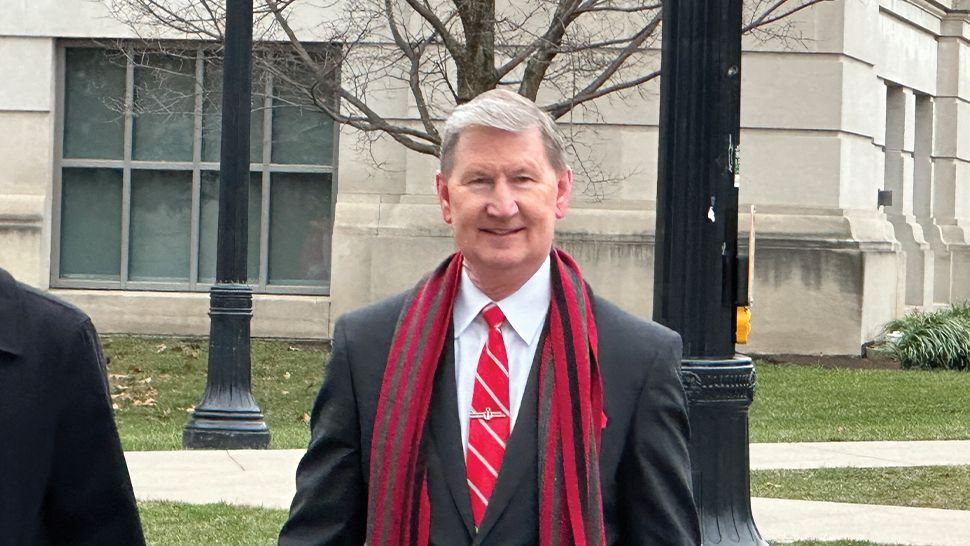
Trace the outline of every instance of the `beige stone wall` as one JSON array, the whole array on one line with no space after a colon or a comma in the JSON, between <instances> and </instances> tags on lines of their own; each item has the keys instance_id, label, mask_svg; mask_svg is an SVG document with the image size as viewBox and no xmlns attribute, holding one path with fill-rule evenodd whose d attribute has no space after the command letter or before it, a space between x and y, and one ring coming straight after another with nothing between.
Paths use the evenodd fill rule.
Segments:
<instances>
[{"instance_id":1,"label":"beige stone wall","mask_svg":"<svg viewBox=\"0 0 970 546\"><path fill-rule=\"evenodd\" d=\"M209 299L207 293L196 293L141 291L55 289L51 292L88 312L100 333L130 333L152 335L196 336L209 334ZM252 336L306 339L318 339L325 336L329 322L329 297L256 294L253 303L254 320L251 325Z\"/></svg>"},{"instance_id":2,"label":"beige stone wall","mask_svg":"<svg viewBox=\"0 0 970 546\"><path fill-rule=\"evenodd\" d=\"M52 189L53 119L51 115L54 65L54 42L51 38L0 36L0 71L8 75L0 86L0 189L0 264L28 284L43 288L48 286L50 235L50 206Z\"/></svg>"}]
</instances>

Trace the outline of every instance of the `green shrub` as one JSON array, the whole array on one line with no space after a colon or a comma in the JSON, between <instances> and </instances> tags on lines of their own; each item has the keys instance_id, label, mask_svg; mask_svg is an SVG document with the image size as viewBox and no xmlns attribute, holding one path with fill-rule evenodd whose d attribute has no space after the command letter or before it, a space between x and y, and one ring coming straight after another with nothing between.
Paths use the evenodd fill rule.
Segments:
<instances>
[{"instance_id":1,"label":"green shrub","mask_svg":"<svg viewBox=\"0 0 970 546\"><path fill-rule=\"evenodd\" d=\"M889 322L885 327L888 351L906 368L964 370L970 370L970 303L963 303L935 312L928 313L914 312L902 318Z\"/></svg>"}]
</instances>

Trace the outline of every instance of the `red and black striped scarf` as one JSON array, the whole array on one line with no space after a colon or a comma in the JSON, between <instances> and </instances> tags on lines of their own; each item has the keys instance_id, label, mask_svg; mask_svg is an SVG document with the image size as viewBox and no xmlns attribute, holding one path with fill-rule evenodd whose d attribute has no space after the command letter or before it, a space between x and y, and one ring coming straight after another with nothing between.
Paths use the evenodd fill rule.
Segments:
<instances>
[{"instance_id":1,"label":"red and black striped scarf","mask_svg":"<svg viewBox=\"0 0 970 546\"><path fill-rule=\"evenodd\" d=\"M589 298L577 264L563 251L555 247L551 253L551 293L547 333L541 344L538 397L538 439L539 533L541 546L567 545L602 546L605 542L598 460L604 418L602 388L597 361L597 336ZM456 252L419 283L401 312L393 339L379 399L372 440L369 475L367 545L371 546L427 546L430 526L430 506L427 488L427 474L420 447L433 389L433 379L447 335L460 279L462 256Z\"/></svg>"}]
</instances>

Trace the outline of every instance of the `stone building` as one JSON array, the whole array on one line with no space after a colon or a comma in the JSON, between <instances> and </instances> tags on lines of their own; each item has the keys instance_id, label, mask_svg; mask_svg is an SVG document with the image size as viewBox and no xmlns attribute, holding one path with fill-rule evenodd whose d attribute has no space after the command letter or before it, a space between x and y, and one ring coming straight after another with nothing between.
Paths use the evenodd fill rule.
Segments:
<instances>
[{"instance_id":1,"label":"stone building","mask_svg":"<svg viewBox=\"0 0 970 546\"><path fill-rule=\"evenodd\" d=\"M755 204L757 241L753 335L745 352L858 354L863 344L879 335L882 324L912 308L927 308L970 299L970 6L968 0L834 0L800 12L792 19L805 39L798 44L746 39L742 70L742 209ZM190 58L155 60L172 76L163 82L129 62L110 60L112 40L134 38L131 30L109 17L100 2L0 1L0 228L0 264L20 279L72 301L92 315L100 331L187 335L207 333L207 289L213 278L218 148L218 103L201 96L220 81ZM405 288L452 249L432 191L436 161L388 142L374 147L381 169L353 145L351 130L334 127L327 116L265 101L253 120L253 173L250 188L250 276L255 288L254 336L326 337L339 313ZM587 150L625 180L597 198L579 194L559 230L559 242L575 255L597 292L644 317L651 309L658 104L656 88L644 98L600 99L597 119L569 118L571 125L584 128ZM182 89L180 108L140 111L154 88ZM374 105L395 118L414 117L406 96L391 93ZM880 190L890 190L892 205L879 206ZM203 51L199 43L186 41L183 51Z\"/></svg>"}]
</instances>

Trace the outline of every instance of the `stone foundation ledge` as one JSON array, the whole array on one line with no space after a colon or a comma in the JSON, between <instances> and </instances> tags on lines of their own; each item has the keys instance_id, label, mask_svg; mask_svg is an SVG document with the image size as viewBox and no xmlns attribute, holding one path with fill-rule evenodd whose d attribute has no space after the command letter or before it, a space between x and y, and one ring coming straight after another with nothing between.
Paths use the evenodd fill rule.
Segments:
<instances>
[{"instance_id":1,"label":"stone foundation ledge","mask_svg":"<svg viewBox=\"0 0 970 546\"><path fill-rule=\"evenodd\" d=\"M50 292L77 306L90 315L99 333L190 336L203 336L209 334L209 293L99 290L54 289ZM271 337L305 339L327 339L329 335L330 317L330 296L310 296L255 294L253 298L254 312L252 322L252 336L257 337Z\"/></svg>"}]
</instances>

